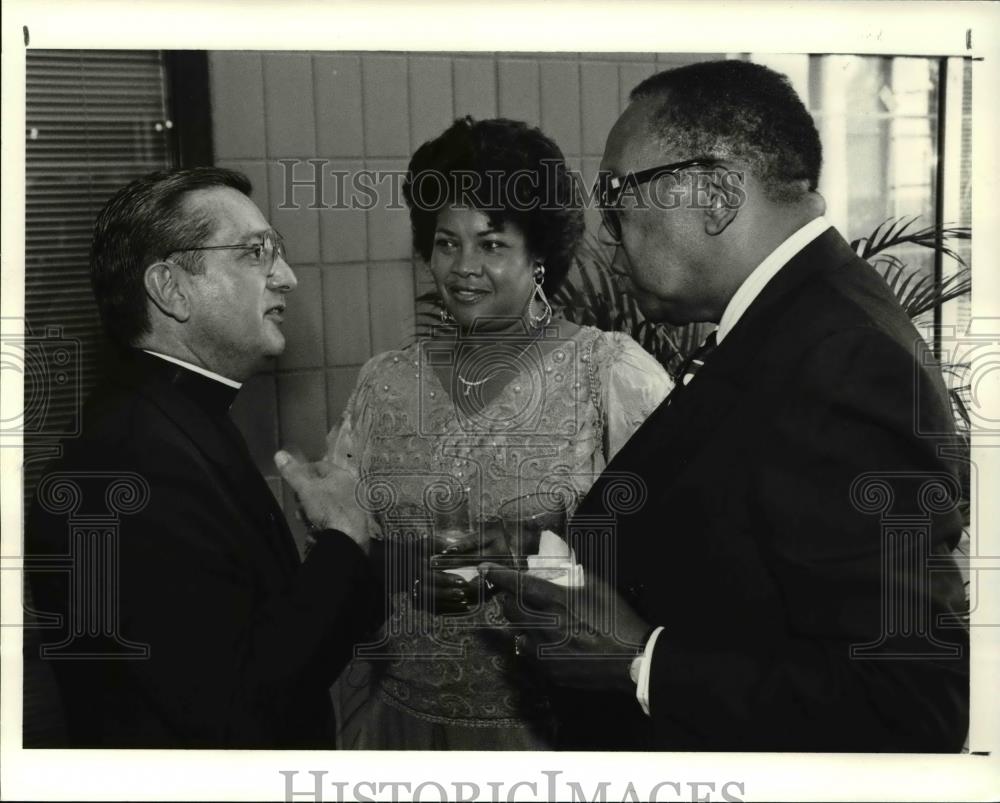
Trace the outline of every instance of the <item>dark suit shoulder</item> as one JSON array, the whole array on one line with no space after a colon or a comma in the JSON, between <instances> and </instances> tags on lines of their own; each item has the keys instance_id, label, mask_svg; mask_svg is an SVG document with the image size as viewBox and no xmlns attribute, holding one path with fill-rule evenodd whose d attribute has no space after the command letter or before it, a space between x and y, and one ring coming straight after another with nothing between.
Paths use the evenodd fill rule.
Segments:
<instances>
[{"instance_id":1,"label":"dark suit shoulder","mask_svg":"<svg viewBox=\"0 0 1000 803\"><path fill-rule=\"evenodd\" d=\"M804 299L814 320L814 331L821 337L824 329L829 332L862 328L886 335L901 344L911 353L923 340L883 277L866 261L856 257L847 262L832 266L816 274L815 281L807 283L803 286Z\"/></svg>"},{"instance_id":2,"label":"dark suit shoulder","mask_svg":"<svg viewBox=\"0 0 1000 803\"><path fill-rule=\"evenodd\" d=\"M38 547L45 538L61 545L65 528L64 517L51 515L41 497L49 493L50 482L60 482L59 475L83 486L87 504L100 505L103 494L101 477L134 475L142 486L168 475L170 487L176 489L182 482L189 493L212 486L205 462L199 459L197 447L188 435L148 397L132 388L112 380L101 385L89 396L84 408L82 432L79 436L65 439L62 444L62 455L45 466L33 498L27 523L28 537Z\"/></svg>"},{"instance_id":3,"label":"dark suit shoulder","mask_svg":"<svg viewBox=\"0 0 1000 803\"><path fill-rule=\"evenodd\" d=\"M753 347L755 355L778 376L784 376L822 355L850 348L863 359L865 349L869 349L867 364L878 364L878 371L888 364L895 366L895 372L919 373L940 393L945 392L940 373L926 343L881 276L866 262L850 254L845 260L830 261L771 304L765 317L758 316Z\"/></svg>"},{"instance_id":4,"label":"dark suit shoulder","mask_svg":"<svg viewBox=\"0 0 1000 803\"><path fill-rule=\"evenodd\" d=\"M121 461L143 465L163 461L164 455L169 454L173 460L195 459L195 449L190 437L150 396L135 387L112 379L99 386L88 399L83 412L83 430L79 438L64 441L64 456L60 465L84 468Z\"/></svg>"}]
</instances>

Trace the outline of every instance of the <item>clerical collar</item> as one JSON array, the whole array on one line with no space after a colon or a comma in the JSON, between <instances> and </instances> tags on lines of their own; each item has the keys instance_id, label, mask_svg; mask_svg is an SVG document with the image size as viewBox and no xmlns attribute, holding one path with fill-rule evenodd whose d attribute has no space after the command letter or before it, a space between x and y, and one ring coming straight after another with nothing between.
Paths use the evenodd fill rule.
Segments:
<instances>
[{"instance_id":1,"label":"clerical collar","mask_svg":"<svg viewBox=\"0 0 1000 803\"><path fill-rule=\"evenodd\" d=\"M173 356L157 352L147 349L141 349L147 353L156 356L162 359L176 364L233 388L240 390L242 383L228 378L204 368Z\"/></svg>"},{"instance_id":2,"label":"clerical collar","mask_svg":"<svg viewBox=\"0 0 1000 803\"><path fill-rule=\"evenodd\" d=\"M223 416L229 409L241 387L240 383L174 357L146 349L141 350L155 359L146 362L161 369L172 384L210 413Z\"/></svg>"}]
</instances>

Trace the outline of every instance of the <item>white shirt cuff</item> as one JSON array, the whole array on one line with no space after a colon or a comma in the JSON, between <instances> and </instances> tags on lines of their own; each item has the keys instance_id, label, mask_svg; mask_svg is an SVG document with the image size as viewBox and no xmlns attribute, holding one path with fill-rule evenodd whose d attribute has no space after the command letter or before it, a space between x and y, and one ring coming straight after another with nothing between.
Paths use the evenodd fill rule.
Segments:
<instances>
[{"instance_id":1,"label":"white shirt cuff","mask_svg":"<svg viewBox=\"0 0 1000 803\"><path fill-rule=\"evenodd\" d=\"M650 717L649 692L650 670L652 656L657 639L664 628L662 626L656 628L648 639L642 655L638 657L638 669L637 674L636 697L644 713Z\"/></svg>"}]
</instances>

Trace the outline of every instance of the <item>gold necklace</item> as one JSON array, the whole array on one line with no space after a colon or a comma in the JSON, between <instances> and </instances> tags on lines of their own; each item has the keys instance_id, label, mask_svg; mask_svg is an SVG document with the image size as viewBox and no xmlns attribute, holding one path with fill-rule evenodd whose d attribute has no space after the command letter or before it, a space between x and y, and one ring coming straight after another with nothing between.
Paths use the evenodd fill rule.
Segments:
<instances>
[{"instance_id":1,"label":"gold necklace","mask_svg":"<svg viewBox=\"0 0 1000 803\"><path fill-rule=\"evenodd\" d=\"M474 389L481 387L504 370L504 368L495 369L482 379L476 380L467 380L459 373L456 365L455 375L464 390L462 392L464 397L468 397ZM515 365L519 359L526 353L529 348L537 342L544 330L542 327L531 339L515 356L512 361Z\"/></svg>"}]
</instances>

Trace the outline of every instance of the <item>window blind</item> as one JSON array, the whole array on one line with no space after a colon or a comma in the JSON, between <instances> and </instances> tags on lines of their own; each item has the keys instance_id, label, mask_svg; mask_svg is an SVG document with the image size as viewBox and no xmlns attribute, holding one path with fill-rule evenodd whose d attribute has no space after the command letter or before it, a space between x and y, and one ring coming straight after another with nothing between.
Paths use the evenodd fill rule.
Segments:
<instances>
[{"instance_id":1,"label":"window blind","mask_svg":"<svg viewBox=\"0 0 1000 803\"><path fill-rule=\"evenodd\" d=\"M159 51L28 50L26 68L25 365L25 420L26 494L30 492L51 445L63 433L72 434L78 427L81 402L96 380L103 342L90 284L88 261L92 228L97 213L115 190L132 179L173 163L164 61Z\"/></svg>"}]
</instances>

